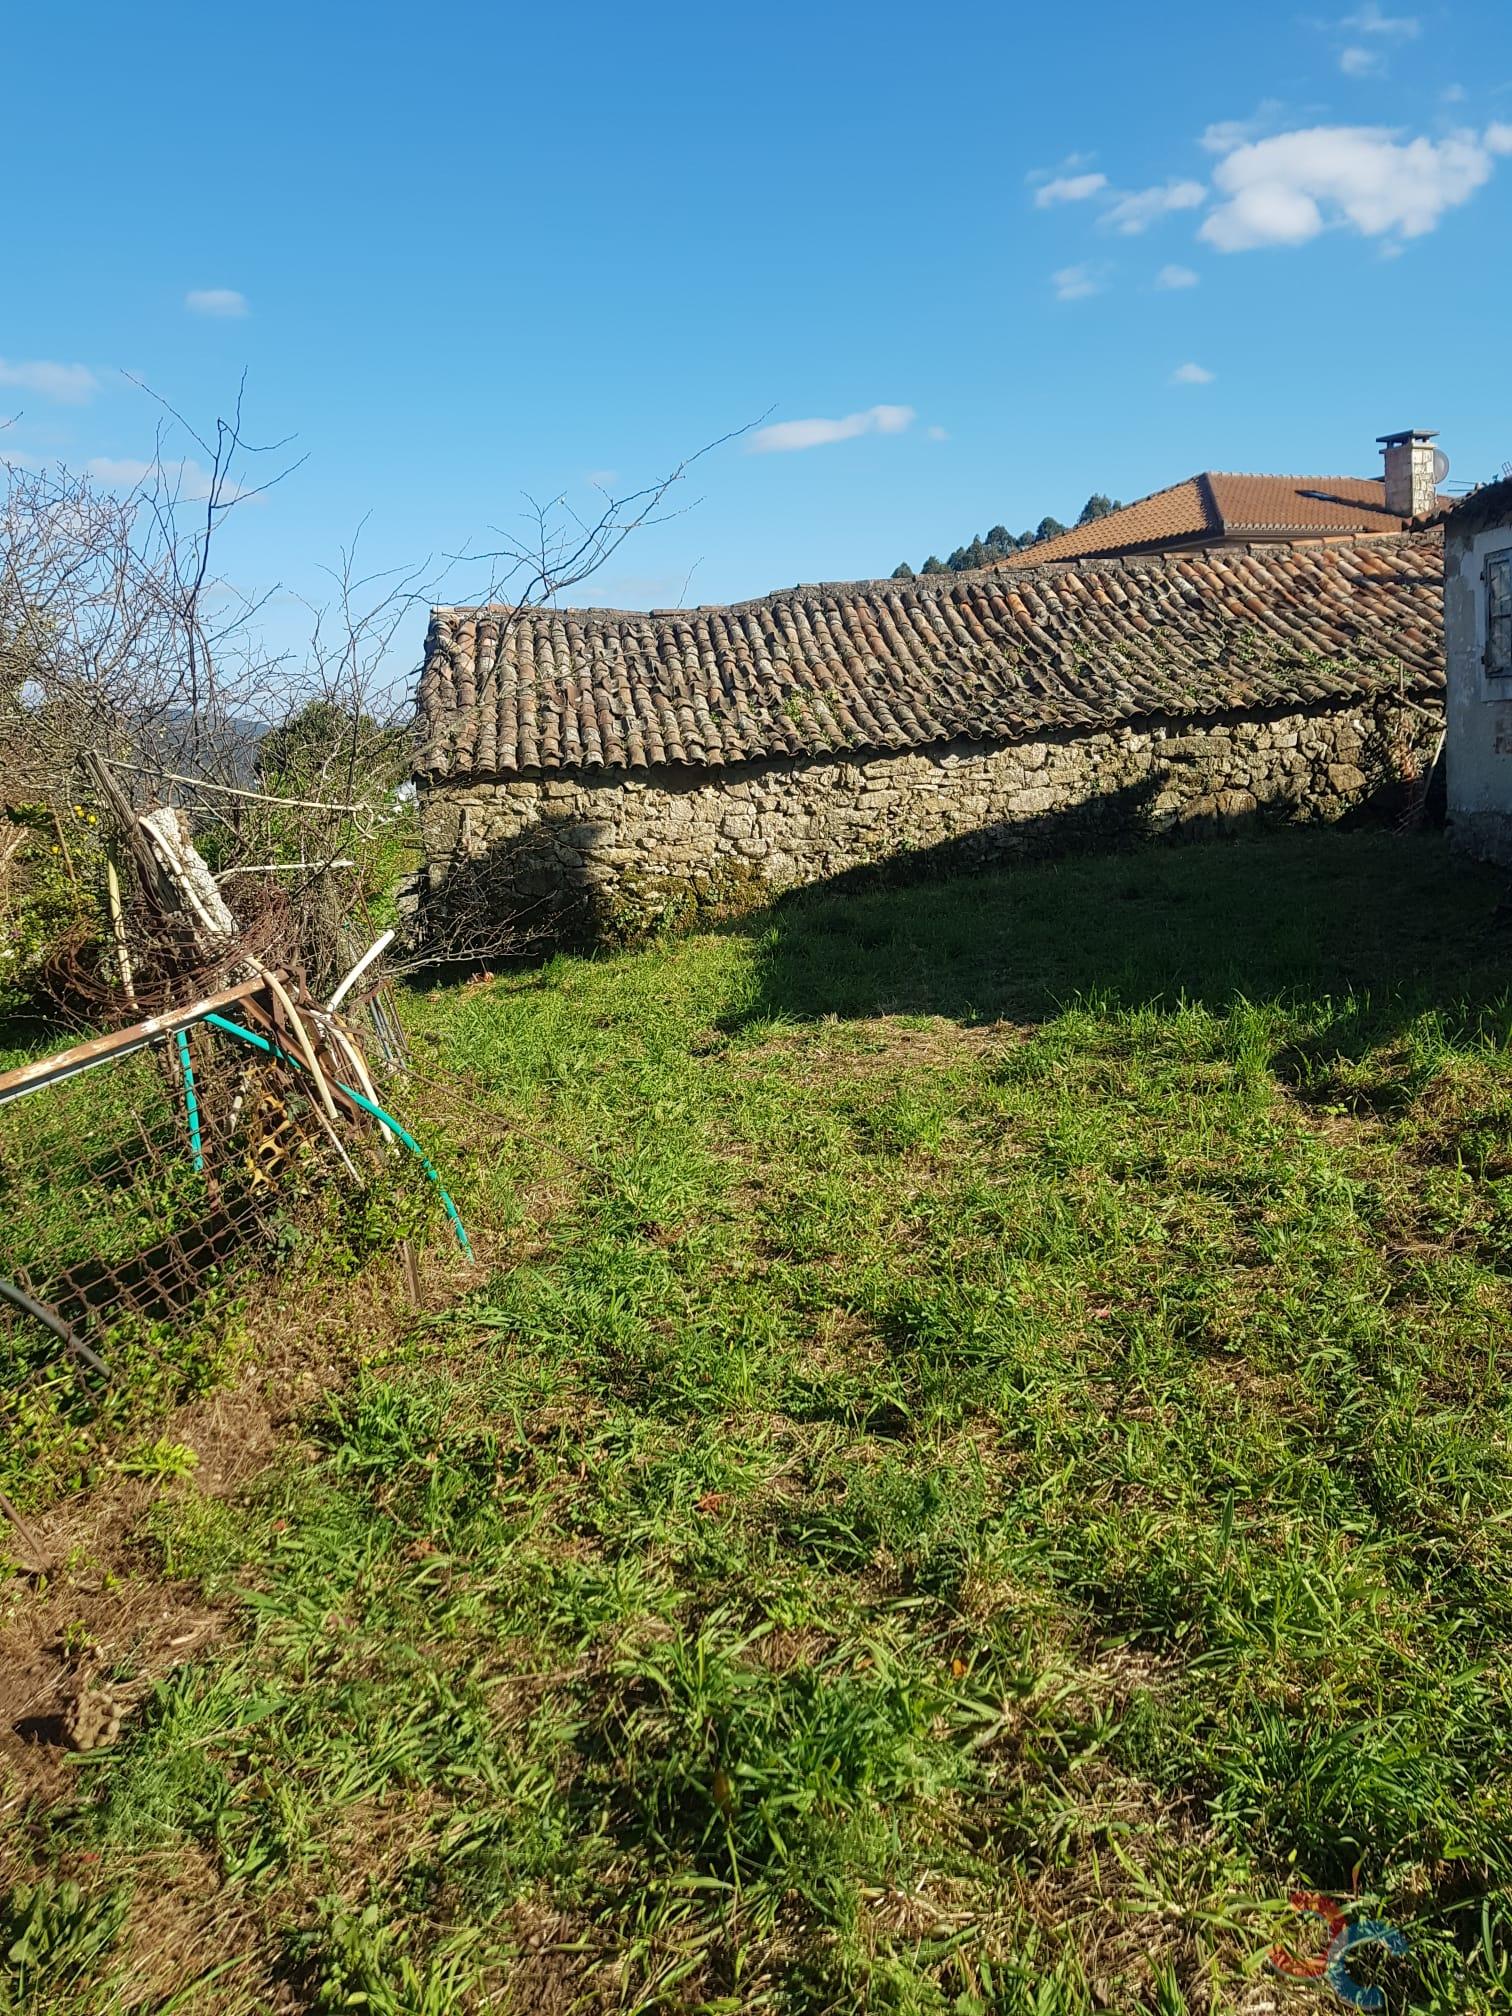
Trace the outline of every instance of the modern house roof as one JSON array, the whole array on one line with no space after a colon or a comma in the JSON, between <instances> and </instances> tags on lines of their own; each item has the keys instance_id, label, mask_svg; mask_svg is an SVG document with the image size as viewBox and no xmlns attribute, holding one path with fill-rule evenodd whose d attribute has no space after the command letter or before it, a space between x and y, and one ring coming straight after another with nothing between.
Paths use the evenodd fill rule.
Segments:
<instances>
[{"instance_id":1,"label":"modern house roof","mask_svg":"<svg viewBox=\"0 0 1512 2016\"><path fill-rule=\"evenodd\" d=\"M1386 510L1384 479L1328 476L1277 476L1204 472L1021 551L997 564L1008 567L1036 566L1053 561L1225 542L1399 533L1411 529L1411 522Z\"/></svg>"},{"instance_id":2,"label":"modern house roof","mask_svg":"<svg viewBox=\"0 0 1512 2016\"><path fill-rule=\"evenodd\" d=\"M420 687L416 772L429 780L463 782L541 773L723 766L755 760L906 750L958 740L1003 741L1145 721L1347 703L1382 691L1435 700L1443 688L1441 535L1211 548L1068 565L798 588L730 607L636 613L607 610L440 608L433 611Z\"/></svg>"}]
</instances>

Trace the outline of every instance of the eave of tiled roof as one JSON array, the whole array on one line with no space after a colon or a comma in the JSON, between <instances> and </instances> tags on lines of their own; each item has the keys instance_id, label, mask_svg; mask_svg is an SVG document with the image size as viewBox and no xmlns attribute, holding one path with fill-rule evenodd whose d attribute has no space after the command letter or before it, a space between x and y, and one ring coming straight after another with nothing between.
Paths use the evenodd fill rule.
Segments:
<instances>
[{"instance_id":1,"label":"eave of tiled roof","mask_svg":"<svg viewBox=\"0 0 1512 2016\"><path fill-rule=\"evenodd\" d=\"M1459 530L1474 528L1500 517L1512 516L1512 477L1503 477L1477 487L1460 499L1445 499L1437 522L1447 526L1452 521Z\"/></svg>"},{"instance_id":2,"label":"eave of tiled roof","mask_svg":"<svg viewBox=\"0 0 1512 2016\"><path fill-rule=\"evenodd\" d=\"M910 749L954 741L1004 741L1139 722L1345 703L1386 691L1430 700L1442 692L1442 547L1433 534L1198 548L1168 554L914 579L800 587L729 607L675 611L436 609L420 684L417 774L436 781L682 766L711 769L754 760Z\"/></svg>"}]
</instances>

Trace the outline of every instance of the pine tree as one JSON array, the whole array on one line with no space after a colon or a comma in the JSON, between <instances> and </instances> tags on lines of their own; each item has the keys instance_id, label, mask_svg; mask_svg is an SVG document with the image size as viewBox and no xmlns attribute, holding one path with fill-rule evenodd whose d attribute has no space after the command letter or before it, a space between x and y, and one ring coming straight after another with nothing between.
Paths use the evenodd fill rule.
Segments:
<instances>
[{"instance_id":1,"label":"pine tree","mask_svg":"<svg viewBox=\"0 0 1512 2016\"><path fill-rule=\"evenodd\" d=\"M1085 526L1123 507L1102 493L1093 493L1087 500L1077 520L1078 526Z\"/></svg>"},{"instance_id":2,"label":"pine tree","mask_svg":"<svg viewBox=\"0 0 1512 2016\"><path fill-rule=\"evenodd\" d=\"M1046 515L1035 528L1014 536L1003 524L994 525L988 532L953 550L945 562L931 554L918 571L925 575L950 571L959 572L983 567L1066 532L1069 528L1054 516ZM1082 527L1124 507L1103 493L1093 493L1083 506L1076 524ZM905 561L894 573L893 579L916 578Z\"/></svg>"}]
</instances>

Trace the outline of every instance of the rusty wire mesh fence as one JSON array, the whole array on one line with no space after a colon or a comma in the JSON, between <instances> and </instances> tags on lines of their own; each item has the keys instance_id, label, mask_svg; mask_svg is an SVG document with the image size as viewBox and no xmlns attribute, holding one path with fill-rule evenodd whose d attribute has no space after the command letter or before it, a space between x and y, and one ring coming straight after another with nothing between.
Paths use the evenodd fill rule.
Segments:
<instances>
[{"instance_id":1,"label":"rusty wire mesh fence","mask_svg":"<svg viewBox=\"0 0 1512 2016\"><path fill-rule=\"evenodd\" d=\"M255 981L234 1000L198 1004L159 1029L118 1031L0 1076L0 1451L62 1434L100 1415L122 1418L134 1412L127 1386L182 1390L210 1374L218 1345L253 1277L284 1267L338 1269L450 1220L449 1237L465 1251L466 1237L436 1169L396 1114L406 1089L397 1019L381 995L350 1022L305 1005L290 1027Z\"/></svg>"}]
</instances>

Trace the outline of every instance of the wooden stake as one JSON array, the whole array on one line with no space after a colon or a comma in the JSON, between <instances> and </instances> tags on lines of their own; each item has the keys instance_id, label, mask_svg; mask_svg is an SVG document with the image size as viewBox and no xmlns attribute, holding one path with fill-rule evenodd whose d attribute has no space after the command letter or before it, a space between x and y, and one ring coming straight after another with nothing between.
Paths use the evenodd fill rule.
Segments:
<instances>
[{"instance_id":1,"label":"wooden stake","mask_svg":"<svg viewBox=\"0 0 1512 2016\"><path fill-rule=\"evenodd\" d=\"M286 1017L292 1033L315 1083L320 1105L329 1119L335 1121L336 1109L327 1080L319 1062L308 1032L289 993L277 975L254 959L253 965L266 982Z\"/></svg>"},{"instance_id":2,"label":"wooden stake","mask_svg":"<svg viewBox=\"0 0 1512 2016\"><path fill-rule=\"evenodd\" d=\"M114 860L107 854L105 866L107 897L110 925L123 985L128 1000L135 1006L137 1002L130 959L119 879Z\"/></svg>"},{"instance_id":3,"label":"wooden stake","mask_svg":"<svg viewBox=\"0 0 1512 2016\"><path fill-rule=\"evenodd\" d=\"M79 886L59 813L53 808L52 817L66 871L71 885L77 895Z\"/></svg>"},{"instance_id":4,"label":"wooden stake","mask_svg":"<svg viewBox=\"0 0 1512 2016\"><path fill-rule=\"evenodd\" d=\"M412 1306L419 1307L421 1299L421 1290L418 1269L412 1243L409 1238L401 1240L399 1249L407 1289Z\"/></svg>"},{"instance_id":5,"label":"wooden stake","mask_svg":"<svg viewBox=\"0 0 1512 2016\"><path fill-rule=\"evenodd\" d=\"M51 1566L50 1557L35 1532L23 1518L9 1497L0 1491L0 1512L12 1522L31 1558L22 1560L21 1565L26 1572L34 1574L45 1574Z\"/></svg>"}]
</instances>

